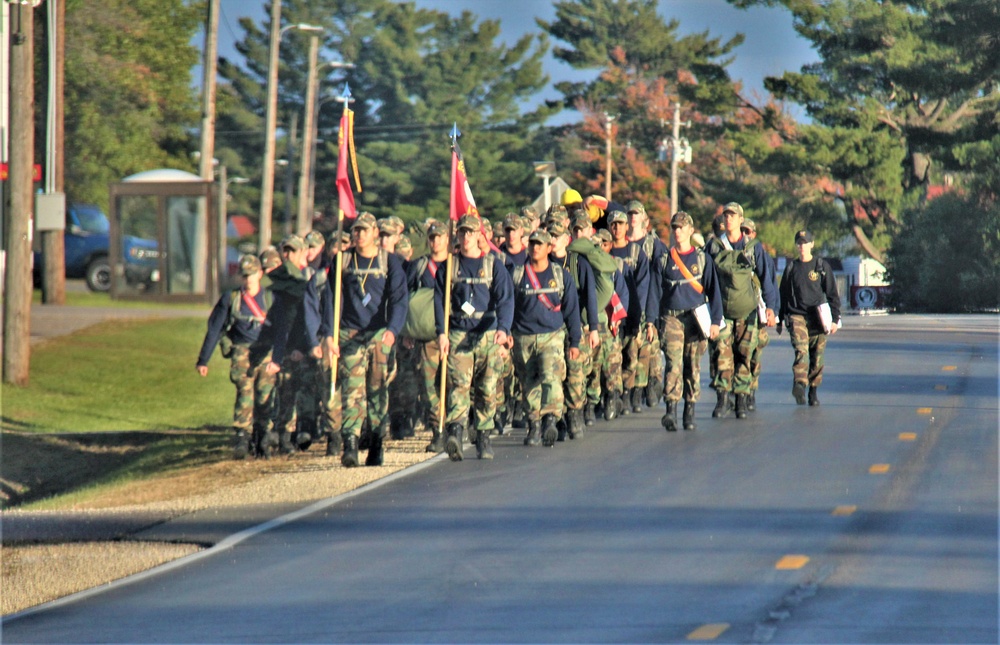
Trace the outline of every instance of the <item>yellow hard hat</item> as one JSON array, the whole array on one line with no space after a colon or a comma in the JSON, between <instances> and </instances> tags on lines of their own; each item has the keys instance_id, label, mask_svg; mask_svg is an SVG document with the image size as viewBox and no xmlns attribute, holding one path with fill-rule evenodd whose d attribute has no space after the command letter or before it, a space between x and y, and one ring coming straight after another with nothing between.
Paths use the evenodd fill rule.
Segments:
<instances>
[{"instance_id":1,"label":"yellow hard hat","mask_svg":"<svg viewBox=\"0 0 1000 645\"><path fill-rule=\"evenodd\" d=\"M565 206L572 204L581 203L583 200L579 192L573 189L567 189L562 195L560 203Z\"/></svg>"}]
</instances>

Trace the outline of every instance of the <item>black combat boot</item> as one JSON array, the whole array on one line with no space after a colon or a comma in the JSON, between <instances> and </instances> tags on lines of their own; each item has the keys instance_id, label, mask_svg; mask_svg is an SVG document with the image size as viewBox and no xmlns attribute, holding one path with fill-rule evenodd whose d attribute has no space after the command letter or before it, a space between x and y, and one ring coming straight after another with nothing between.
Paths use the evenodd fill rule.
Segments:
<instances>
[{"instance_id":1,"label":"black combat boot","mask_svg":"<svg viewBox=\"0 0 1000 645\"><path fill-rule=\"evenodd\" d=\"M686 401L685 403L683 415L683 426L685 431L692 431L696 429L695 416L695 401Z\"/></svg>"},{"instance_id":2,"label":"black combat boot","mask_svg":"<svg viewBox=\"0 0 1000 645\"><path fill-rule=\"evenodd\" d=\"M636 413L640 413L643 411L642 400L643 388L634 387L631 392L631 400L632 412Z\"/></svg>"},{"instance_id":3,"label":"black combat boot","mask_svg":"<svg viewBox=\"0 0 1000 645\"><path fill-rule=\"evenodd\" d=\"M565 441L567 434L568 428L569 410L562 417L558 417L556 421L557 433L557 442L561 442Z\"/></svg>"},{"instance_id":4,"label":"black combat boot","mask_svg":"<svg viewBox=\"0 0 1000 645\"><path fill-rule=\"evenodd\" d=\"M550 447L554 445L558 437L558 421L555 414L546 414L542 420L542 444L547 447Z\"/></svg>"},{"instance_id":5,"label":"black combat boot","mask_svg":"<svg viewBox=\"0 0 1000 645\"><path fill-rule=\"evenodd\" d=\"M354 435L345 435L343 438L343 453L341 457L341 463L343 467L348 468L358 467L359 463L359 444L358 437Z\"/></svg>"},{"instance_id":6,"label":"black combat boot","mask_svg":"<svg viewBox=\"0 0 1000 645\"><path fill-rule=\"evenodd\" d=\"M458 423L450 423L447 428L446 450L449 456L452 461L461 461L464 457L463 453L464 441L464 428L462 424Z\"/></svg>"},{"instance_id":7,"label":"black combat boot","mask_svg":"<svg viewBox=\"0 0 1000 645\"><path fill-rule=\"evenodd\" d=\"M613 391L605 391L603 395L603 416L606 421L610 421L617 417L619 404L617 394Z\"/></svg>"},{"instance_id":8,"label":"black combat boot","mask_svg":"<svg viewBox=\"0 0 1000 645\"><path fill-rule=\"evenodd\" d=\"M661 423L667 432L677 432L677 403L672 401L667 401L666 406L666 414L661 418Z\"/></svg>"},{"instance_id":9,"label":"black combat boot","mask_svg":"<svg viewBox=\"0 0 1000 645\"><path fill-rule=\"evenodd\" d=\"M494 455L488 431L477 431L476 446L477 456L479 459L492 460Z\"/></svg>"},{"instance_id":10,"label":"black combat boot","mask_svg":"<svg viewBox=\"0 0 1000 645\"><path fill-rule=\"evenodd\" d=\"M757 390L752 390L747 396L747 408L748 412L755 412L757 408L756 403L756 399L755 395Z\"/></svg>"},{"instance_id":11,"label":"black combat boot","mask_svg":"<svg viewBox=\"0 0 1000 645\"><path fill-rule=\"evenodd\" d=\"M273 451L279 445L278 435L272 431L262 429L254 432L257 436L257 445L256 443L257 456L265 460L269 459Z\"/></svg>"},{"instance_id":12,"label":"black combat boot","mask_svg":"<svg viewBox=\"0 0 1000 645\"><path fill-rule=\"evenodd\" d=\"M662 392L662 385L659 380L651 377L645 389L645 397L648 407L652 408L658 406L661 400Z\"/></svg>"},{"instance_id":13,"label":"black combat boot","mask_svg":"<svg viewBox=\"0 0 1000 645\"><path fill-rule=\"evenodd\" d=\"M233 440L233 456L235 460L245 460L250 451L250 444L249 437L245 430L241 429L236 431Z\"/></svg>"},{"instance_id":14,"label":"black combat boot","mask_svg":"<svg viewBox=\"0 0 1000 645\"><path fill-rule=\"evenodd\" d=\"M524 443L525 446L535 447L541 445L542 442L541 437L540 425L539 421L530 418L526 418L526 421L528 428Z\"/></svg>"},{"instance_id":15,"label":"black combat boot","mask_svg":"<svg viewBox=\"0 0 1000 645\"><path fill-rule=\"evenodd\" d=\"M792 391L796 404L801 405L806 405L806 384L799 382L795 382L793 385L793 389Z\"/></svg>"},{"instance_id":16,"label":"black combat boot","mask_svg":"<svg viewBox=\"0 0 1000 645\"><path fill-rule=\"evenodd\" d=\"M366 466L379 466L383 465L384 459L384 452L383 437L376 435L372 437L368 451L365 463Z\"/></svg>"},{"instance_id":17,"label":"black combat boot","mask_svg":"<svg viewBox=\"0 0 1000 645\"><path fill-rule=\"evenodd\" d=\"M501 411L498 410L494 416L494 423L495 429L498 435L504 435L504 430L505 414Z\"/></svg>"},{"instance_id":18,"label":"black combat boot","mask_svg":"<svg viewBox=\"0 0 1000 645\"><path fill-rule=\"evenodd\" d=\"M717 404L712 414L713 418L725 418L732 409L728 391L717 391Z\"/></svg>"},{"instance_id":19,"label":"black combat boot","mask_svg":"<svg viewBox=\"0 0 1000 645\"><path fill-rule=\"evenodd\" d=\"M593 403L588 402L585 405L583 413L584 419L584 425L588 427L594 425L596 420L595 407Z\"/></svg>"},{"instance_id":20,"label":"black combat boot","mask_svg":"<svg viewBox=\"0 0 1000 645\"><path fill-rule=\"evenodd\" d=\"M440 453L444 451L445 447L445 440L442 434L435 425L432 430L432 438L430 443L425 448L425 452Z\"/></svg>"},{"instance_id":21,"label":"black combat boot","mask_svg":"<svg viewBox=\"0 0 1000 645\"><path fill-rule=\"evenodd\" d=\"M362 425L358 445L359 450L367 450L370 446L371 437L374 435L366 418Z\"/></svg>"},{"instance_id":22,"label":"black combat boot","mask_svg":"<svg viewBox=\"0 0 1000 645\"><path fill-rule=\"evenodd\" d=\"M303 418L297 424L297 430L295 436L295 443L298 450L305 451L311 446L316 428L316 421Z\"/></svg>"},{"instance_id":23,"label":"black combat boot","mask_svg":"<svg viewBox=\"0 0 1000 645\"><path fill-rule=\"evenodd\" d=\"M297 451L297 445L293 442L292 433L288 432L281 432L279 436L279 443L278 448L279 454L286 455L290 455Z\"/></svg>"},{"instance_id":24,"label":"black combat boot","mask_svg":"<svg viewBox=\"0 0 1000 645\"><path fill-rule=\"evenodd\" d=\"M326 456L331 457L337 456L341 451L343 443L341 435L337 432L329 432L327 435L327 439Z\"/></svg>"},{"instance_id":25,"label":"black combat boot","mask_svg":"<svg viewBox=\"0 0 1000 645\"><path fill-rule=\"evenodd\" d=\"M581 437L584 431L584 425L582 422L582 414L580 410L568 410L566 416L567 435L571 440Z\"/></svg>"},{"instance_id":26,"label":"black combat boot","mask_svg":"<svg viewBox=\"0 0 1000 645\"><path fill-rule=\"evenodd\" d=\"M739 393L735 395L736 399L735 410L737 419L744 419L748 417L747 402L748 394L741 394Z\"/></svg>"},{"instance_id":27,"label":"black combat boot","mask_svg":"<svg viewBox=\"0 0 1000 645\"><path fill-rule=\"evenodd\" d=\"M820 402L818 398L818 387L810 387L808 395L808 402L809 406L819 406Z\"/></svg>"}]
</instances>

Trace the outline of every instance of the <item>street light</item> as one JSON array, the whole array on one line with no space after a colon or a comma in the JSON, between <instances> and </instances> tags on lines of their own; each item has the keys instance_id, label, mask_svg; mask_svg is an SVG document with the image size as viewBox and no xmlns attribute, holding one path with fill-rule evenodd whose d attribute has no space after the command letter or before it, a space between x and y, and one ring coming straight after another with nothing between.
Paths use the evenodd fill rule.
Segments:
<instances>
[{"instance_id":1,"label":"street light","mask_svg":"<svg viewBox=\"0 0 1000 645\"><path fill-rule=\"evenodd\" d=\"M535 176L543 178L543 190L544 202L546 211L550 208L551 204L549 180L556 176L556 165L554 161L536 161L534 164Z\"/></svg>"},{"instance_id":2,"label":"street light","mask_svg":"<svg viewBox=\"0 0 1000 645\"><path fill-rule=\"evenodd\" d=\"M317 118L318 104L317 97L319 69L326 67L337 68L353 68L354 64L337 61L327 61L318 67L317 63L319 36L312 36L310 40L308 80L303 131L302 162L300 166L299 196L297 221L298 233L303 234L310 228L314 203L312 197L311 183L313 174L312 167L315 162L315 142L317 135Z\"/></svg>"},{"instance_id":3,"label":"street light","mask_svg":"<svg viewBox=\"0 0 1000 645\"><path fill-rule=\"evenodd\" d=\"M278 57L281 38L288 31L294 29L311 33L318 33L323 31L321 27L304 23L293 24L277 29L280 19L280 0L274 0L272 7L272 18L268 70L266 117L265 130L265 144L259 221L261 248L271 244L271 228L273 201L276 120L277 114Z\"/></svg>"}]
</instances>

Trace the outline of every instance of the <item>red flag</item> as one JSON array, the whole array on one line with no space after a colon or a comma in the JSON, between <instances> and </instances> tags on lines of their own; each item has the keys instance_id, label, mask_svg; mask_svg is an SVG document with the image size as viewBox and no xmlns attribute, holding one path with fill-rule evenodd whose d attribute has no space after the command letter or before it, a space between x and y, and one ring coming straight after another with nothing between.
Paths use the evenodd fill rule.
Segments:
<instances>
[{"instance_id":1,"label":"red flag","mask_svg":"<svg viewBox=\"0 0 1000 645\"><path fill-rule=\"evenodd\" d=\"M606 308L607 316L608 314L609 324L613 324L623 319L627 318L627 312L624 308L617 293L612 293L610 301Z\"/></svg>"},{"instance_id":2,"label":"red flag","mask_svg":"<svg viewBox=\"0 0 1000 645\"><path fill-rule=\"evenodd\" d=\"M460 148L456 140L453 145L450 215L451 220L458 220L461 216L469 214L475 215L479 214L469 185L464 162Z\"/></svg>"},{"instance_id":3,"label":"red flag","mask_svg":"<svg viewBox=\"0 0 1000 645\"><path fill-rule=\"evenodd\" d=\"M469 214L479 216L479 212L470 188L463 157L457 141L453 145L451 189L450 218L457 221L461 216ZM481 231L491 250L499 253L500 249L495 245L493 241L487 234L485 227L481 227Z\"/></svg>"},{"instance_id":4,"label":"red flag","mask_svg":"<svg viewBox=\"0 0 1000 645\"><path fill-rule=\"evenodd\" d=\"M339 140L339 153L336 185L338 190L338 204L341 218L354 219L357 215L354 197L350 184L348 173L348 159L349 151L348 146L349 140L353 138L351 132L353 121L350 117L351 112L346 109L340 121Z\"/></svg>"}]
</instances>

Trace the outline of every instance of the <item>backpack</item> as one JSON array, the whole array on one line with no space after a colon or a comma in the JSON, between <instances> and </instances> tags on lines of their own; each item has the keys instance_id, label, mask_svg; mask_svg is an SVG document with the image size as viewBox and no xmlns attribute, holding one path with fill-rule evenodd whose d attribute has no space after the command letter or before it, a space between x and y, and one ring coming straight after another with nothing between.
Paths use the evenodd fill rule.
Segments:
<instances>
[{"instance_id":1,"label":"backpack","mask_svg":"<svg viewBox=\"0 0 1000 645\"><path fill-rule=\"evenodd\" d=\"M595 288L597 295L598 312L604 312L610 302L615 291L614 282L615 271L619 269L616 259L588 240L582 238L573 242L569 245L568 250L586 257L594 272L595 278ZM596 325L597 321L587 321L586 325Z\"/></svg>"},{"instance_id":2,"label":"backpack","mask_svg":"<svg viewBox=\"0 0 1000 645\"><path fill-rule=\"evenodd\" d=\"M436 336L434 305L435 288L431 287L420 287L410 294L409 303L406 321L400 335L424 342L434 340ZM429 263L429 256L424 255L416 260L416 275L422 276Z\"/></svg>"},{"instance_id":3,"label":"backpack","mask_svg":"<svg viewBox=\"0 0 1000 645\"><path fill-rule=\"evenodd\" d=\"M493 252L487 252L483 257L483 272L485 277L479 277L459 276L460 261L454 261L452 269L452 285L460 283L475 285L476 284L483 284L490 288L493 277L493 269L496 256Z\"/></svg>"},{"instance_id":4,"label":"backpack","mask_svg":"<svg viewBox=\"0 0 1000 645\"><path fill-rule=\"evenodd\" d=\"M234 324L239 320L250 322L256 321L256 317L244 315L241 310L242 298L242 289L238 288L231 291L231 300L228 319L225 327L219 341L220 354L225 358L230 358L232 354L233 343L228 334ZM273 302L273 295L270 289L262 289L264 292L264 313L266 314L270 309Z\"/></svg>"},{"instance_id":5,"label":"backpack","mask_svg":"<svg viewBox=\"0 0 1000 645\"><path fill-rule=\"evenodd\" d=\"M761 291L760 281L755 272L755 249L758 243L756 240L748 239L745 248L741 250L732 249L725 237L713 241L714 248L719 249L714 258L722 290L724 317L731 319L743 319L756 309Z\"/></svg>"},{"instance_id":6,"label":"backpack","mask_svg":"<svg viewBox=\"0 0 1000 645\"><path fill-rule=\"evenodd\" d=\"M538 289L529 288L522 291L527 295L535 295L553 293L558 293L562 302L565 300L566 286L563 269L557 265L551 265L560 270L553 270L553 279L556 284L555 287L542 287ZM525 272L526 265L520 265L515 267L512 273L512 278L516 289L522 283Z\"/></svg>"},{"instance_id":7,"label":"backpack","mask_svg":"<svg viewBox=\"0 0 1000 645\"><path fill-rule=\"evenodd\" d=\"M385 249L379 248L377 257L378 259L378 268L373 266L365 269L355 268L354 265L355 252L352 250L346 252L342 266L342 274L351 274L360 276L368 274L381 279L388 277L388 253Z\"/></svg>"}]
</instances>

